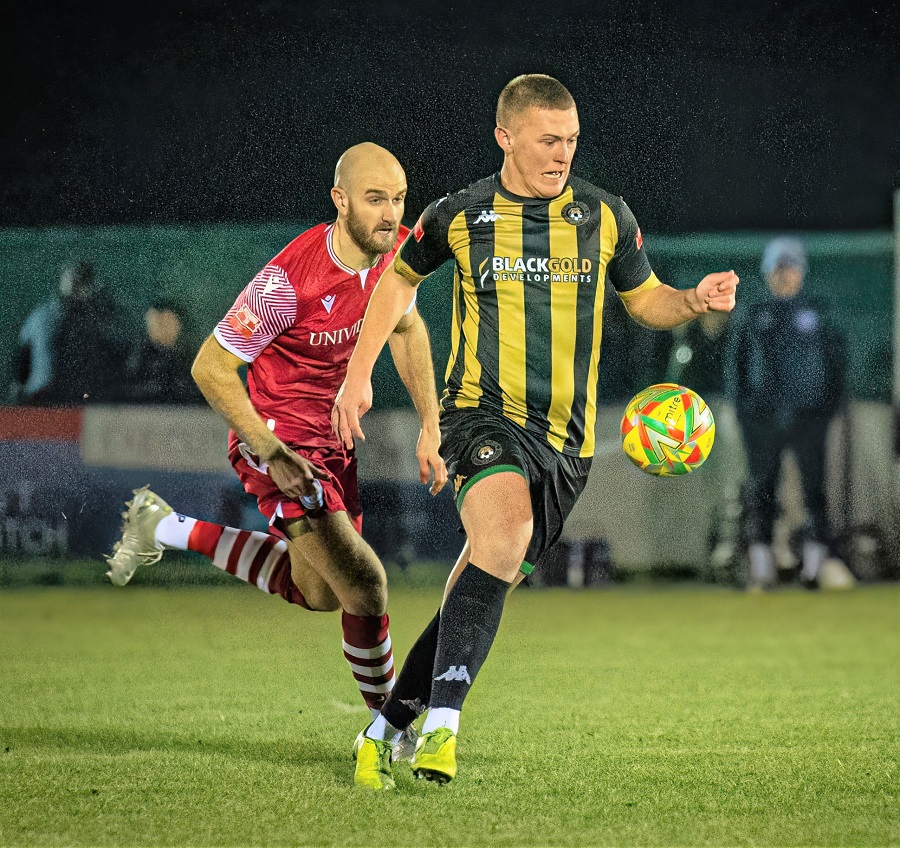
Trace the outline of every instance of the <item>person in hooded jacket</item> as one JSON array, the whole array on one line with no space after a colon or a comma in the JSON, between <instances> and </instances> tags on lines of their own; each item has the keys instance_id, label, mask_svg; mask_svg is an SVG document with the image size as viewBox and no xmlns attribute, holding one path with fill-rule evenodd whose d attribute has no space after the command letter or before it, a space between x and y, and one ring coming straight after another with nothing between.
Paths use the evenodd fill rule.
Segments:
<instances>
[{"instance_id":1,"label":"person in hooded jacket","mask_svg":"<svg viewBox=\"0 0 900 848\"><path fill-rule=\"evenodd\" d=\"M761 262L761 273L768 286L768 296L747 308L731 329L727 353L726 391L736 410L747 454L746 531L749 547L751 588L762 589L773 587L776 575L771 543L778 508L777 493L784 450L790 449L796 458L809 520L803 548L801 579L807 586L816 587L831 541L825 489L826 439L830 424L842 405L845 387L845 358L843 338L830 320L824 305L807 295L804 286L808 268L807 252L801 240L782 236L767 243Z\"/></svg>"}]
</instances>

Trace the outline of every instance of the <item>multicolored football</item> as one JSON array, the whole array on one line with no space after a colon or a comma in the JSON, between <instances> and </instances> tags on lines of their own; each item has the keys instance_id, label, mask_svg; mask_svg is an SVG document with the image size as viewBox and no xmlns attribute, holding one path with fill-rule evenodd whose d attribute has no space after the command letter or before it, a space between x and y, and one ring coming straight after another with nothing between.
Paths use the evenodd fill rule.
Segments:
<instances>
[{"instance_id":1,"label":"multicolored football","mask_svg":"<svg viewBox=\"0 0 900 848\"><path fill-rule=\"evenodd\" d=\"M646 473L657 476L679 476L695 470L703 463L711 451L715 434L715 424L712 412L700 396L686 387L671 383L654 384L636 394L627 405L621 424L623 451L636 466Z\"/></svg>"}]
</instances>

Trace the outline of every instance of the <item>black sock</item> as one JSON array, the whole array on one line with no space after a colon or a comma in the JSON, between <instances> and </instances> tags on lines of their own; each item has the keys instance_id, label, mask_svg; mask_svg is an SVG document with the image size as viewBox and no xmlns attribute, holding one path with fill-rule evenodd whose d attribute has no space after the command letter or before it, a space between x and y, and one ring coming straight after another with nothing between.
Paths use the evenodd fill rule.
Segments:
<instances>
[{"instance_id":1,"label":"black sock","mask_svg":"<svg viewBox=\"0 0 900 848\"><path fill-rule=\"evenodd\" d=\"M433 671L441 614L440 609L426 627L410 651L405 660L390 697L381 711L386 720L397 729L405 729L426 707L430 699Z\"/></svg>"},{"instance_id":2,"label":"black sock","mask_svg":"<svg viewBox=\"0 0 900 848\"><path fill-rule=\"evenodd\" d=\"M478 672L486 659L498 629L509 584L491 575L469 562L446 599L441 616L437 647L432 679L432 692L428 707L460 709Z\"/></svg>"}]
</instances>

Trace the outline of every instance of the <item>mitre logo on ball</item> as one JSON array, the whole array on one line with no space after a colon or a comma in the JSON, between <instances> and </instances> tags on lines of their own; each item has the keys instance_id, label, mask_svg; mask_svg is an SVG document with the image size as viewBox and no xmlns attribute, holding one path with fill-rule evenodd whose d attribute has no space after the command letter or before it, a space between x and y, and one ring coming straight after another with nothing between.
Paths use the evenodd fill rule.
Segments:
<instances>
[{"instance_id":1,"label":"mitre logo on ball","mask_svg":"<svg viewBox=\"0 0 900 848\"><path fill-rule=\"evenodd\" d=\"M679 476L695 470L705 461L712 447L715 434L715 424L712 412L700 396L688 388L672 383L654 384L636 394L627 405L621 424L623 451L636 466L646 473L656 476Z\"/></svg>"}]
</instances>

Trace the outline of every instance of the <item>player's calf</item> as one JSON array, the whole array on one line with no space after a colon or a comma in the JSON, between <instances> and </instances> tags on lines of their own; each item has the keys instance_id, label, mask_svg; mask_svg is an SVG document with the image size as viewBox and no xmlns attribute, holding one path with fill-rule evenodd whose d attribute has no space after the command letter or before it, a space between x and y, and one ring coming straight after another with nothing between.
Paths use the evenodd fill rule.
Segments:
<instances>
[{"instance_id":1,"label":"player's calf","mask_svg":"<svg viewBox=\"0 0 900 848\"><path fill-rule=\"evenodd\" d=\"M344 611L342 615L343 652L362 696L374 718L378 715L394 685L395 673L391 639L389 632L389 618L387 614L376 616L357 616Z\"/></svg>"},{"instance_id":2,"label":"player's calf","mask_svg":"<svg viewBox=\"0 0 900 848\"><path fill-rule=\"evenodd\" d=\"M209 558L215 566L269 594L278 595L290 603L310 609L305 597L292 579L292 564L287 542L271 534L228 527L175 514L160 524L157 533L157 540L169 548L198 552Z\"/></svg>"},{"instance_id":3,"label":"player's calf","mask_svg":"<svg viewBox=\"0 0 900 848\"><path fill-rule=\"evenodd\" d=\"M291 560L286 542L270 534L233 528L201 520L175 512L167 502L147 487L135 491L135 498L127 504L121 537L107 560L110 566L108 576L115 585L125 586L138 568L159 562L165 550L179 550L199 553L211 560L216 567L270 594L277 594L290 603L309 609L306 599L292 579Z\"/></svg>"},{"instance_id":4,"label":"player's calf","mask_svg":"<svg viewBox=\"0 0 900 848\"><path fill-rule=\"evenodd\" d=\"M288 533L306 560L314 565L316 571L326 581L346 612L359 616L381 616L387 609L387 580L384 569L375 553L354 528L345 512L312 515L287 526Z\"/></svg>"},{"instance_id":5,"label":"player's calf","mask_svg":"<svg viewBox=\"0 0 900 848\"><path fill-rule=\"evenodd\" d=\"M383 568L372 550L357 533L345 511L308 516L285 523L295 553L323 580L342 607L343 651L362 696L373 715L377 714L393 687L395 676L387 613L387 583Z\"/></svg>"}]
</instances>

